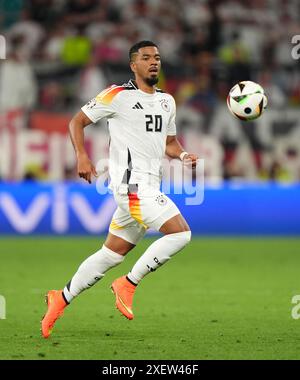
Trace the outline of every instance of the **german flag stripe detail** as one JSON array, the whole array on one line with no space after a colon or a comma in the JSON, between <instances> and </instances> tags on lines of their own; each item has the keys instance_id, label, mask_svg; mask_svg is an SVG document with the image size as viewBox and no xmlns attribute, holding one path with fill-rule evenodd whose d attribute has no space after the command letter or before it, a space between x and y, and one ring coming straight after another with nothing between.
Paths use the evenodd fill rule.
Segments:
<instances>
[{"instance_id":1,"label":"german flag stripe detail","mask_svg":"<svg viewBox=\"0 0 300 380\"><path fill-rule=\"evenodd\" d=\"M109 229L116 230L120 229L124 229L124 227L117 224L113 218L110 224Z\"/></svg>"},{"instance_id":2,"label":"german flag stripe detail","mask_svg":"<svg viewBox=\"0 0 300 380\"><path fill-rule=\"evenodd\" d=\"M121 86L112 86L98 94L96 98L97 101L106 105L110 104L115 96L120 92L126 89L125 87Z\"/></svg>"},{"instance_id":3,"label":"german flag stripe detail","mask_svg":"<svg viewBox=\"0 0 300 380\"><path fill-rule=\"evenodd\" d=\"M140 200L138 197L137 193L128 193L129 203L129 210L131 215L137 222L141 224L146 228L147 228L142 219L141 209L140 204Z\"/></svg>"}]
</instances>

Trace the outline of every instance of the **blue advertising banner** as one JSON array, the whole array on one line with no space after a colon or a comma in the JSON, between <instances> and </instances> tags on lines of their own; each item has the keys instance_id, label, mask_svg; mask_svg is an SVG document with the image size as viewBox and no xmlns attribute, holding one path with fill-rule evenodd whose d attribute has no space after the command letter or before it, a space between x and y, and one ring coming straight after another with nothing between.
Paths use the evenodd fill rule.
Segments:
<instances>
[{"instance_id":1,"label":"blue advertising banner","mask_svg":"<svg viewBox=\"0 0 300 380\"><path fill-rule=\"evenodd\" d=\"M4 183L0 184L0 235L27 235L32 234L47 235L106 234L116 205L111 194L100 195L94 186L76 183L68 183L38 184L30 183L18 184ZM225 184L220 187L205 189L203 202L195 206L186 201L192 195L176 194L171 190L171 194L168 194L175 202L190 225L193 234L210 235L300 235L300 185L283 186L273 184L236 186Z\"/></svg>"}]
</instances>

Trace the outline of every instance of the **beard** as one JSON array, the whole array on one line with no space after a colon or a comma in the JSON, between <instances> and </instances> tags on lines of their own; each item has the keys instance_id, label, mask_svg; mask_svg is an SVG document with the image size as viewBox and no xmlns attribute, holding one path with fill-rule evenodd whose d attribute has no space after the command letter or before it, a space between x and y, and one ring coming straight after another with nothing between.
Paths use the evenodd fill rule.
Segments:
<instances>
[{"instance_id":1,"label":"beard","mask_svg":"<svg viewBox=\"0 0 300 380\"><path fill-rule=\"evenodd\" d=\"M147 85L152 86L156 85L158 83L159 79L158 77L152 77L148 78L144 78L146 79L144 80Z\"/></svg>"}]
</instances>

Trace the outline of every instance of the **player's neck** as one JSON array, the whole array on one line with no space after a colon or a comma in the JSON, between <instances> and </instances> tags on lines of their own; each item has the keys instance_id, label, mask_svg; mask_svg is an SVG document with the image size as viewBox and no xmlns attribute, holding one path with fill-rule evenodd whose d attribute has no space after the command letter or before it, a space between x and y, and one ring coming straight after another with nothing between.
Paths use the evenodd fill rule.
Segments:
<instances>
[{"instance_id":1,"label":"player's neck","mask_svg":"<svg viewBox=\"0 0 300 380\"><path fill-rule=\"evenodd\" d=\"M155 93L155 86L152 86L147 84L140 78L136 78L135 81L137 85L138 89L146 93L153 94Z\"/></svg>"}]
</instances>

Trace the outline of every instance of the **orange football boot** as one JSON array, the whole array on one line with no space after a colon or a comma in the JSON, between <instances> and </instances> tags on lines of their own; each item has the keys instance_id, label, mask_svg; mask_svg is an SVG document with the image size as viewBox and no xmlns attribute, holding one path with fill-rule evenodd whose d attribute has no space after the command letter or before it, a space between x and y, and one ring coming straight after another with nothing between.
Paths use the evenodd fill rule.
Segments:
<instances>
[{"instance_id":1,"label":"orange football boot","mask_svg":"<svg viewBox=\"0 0 300 380\"><path fill-rule=\"evenodd\" d=\"M64 309L68 304L63 297L62 290L50 290L47 294L45 298L46 304L47 302L48 309L41 322L41 328L43 338L48 338L52 331L54 325L57 319L63 315Z\"/></svg>"},{"instance_id":2,"label":"orange football boot","mask_svg":"<svg viewBox=\"0 0 300 380\"><path fill-rule=\"evenodd\" d=\"M130 320L132 320L134 317L132 310L132 306L134 293L136 288L136 286L131 283L127 280L126 276L122 276L114 281L111 286L111 288L116 297L116 307L124 316Z\"/></svg>"}]
</instances>

